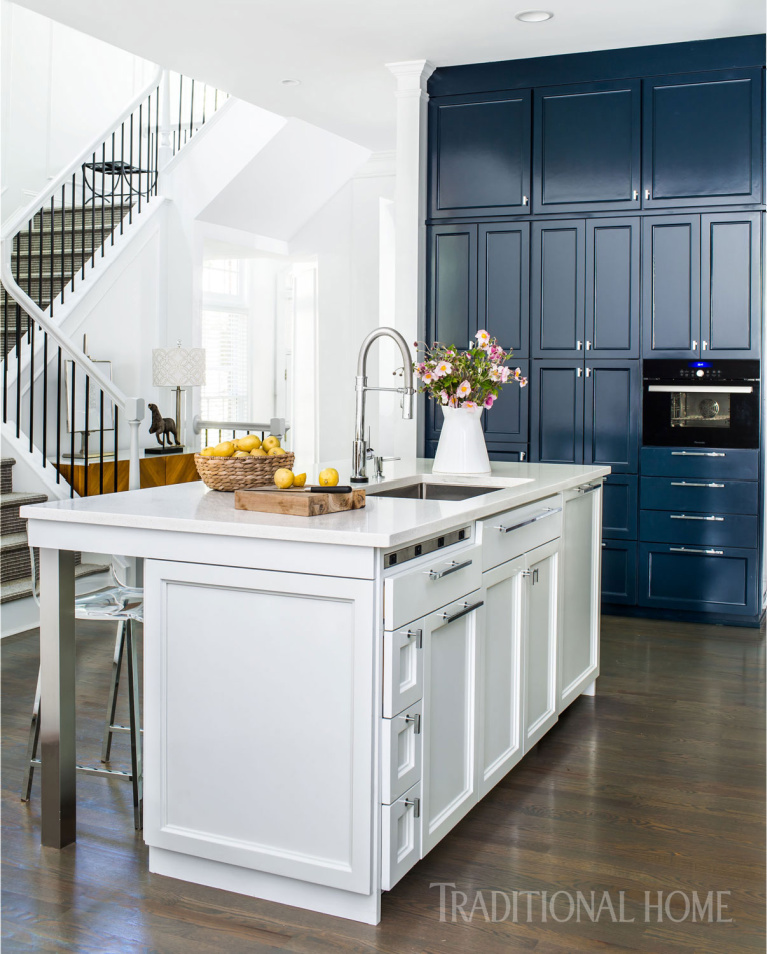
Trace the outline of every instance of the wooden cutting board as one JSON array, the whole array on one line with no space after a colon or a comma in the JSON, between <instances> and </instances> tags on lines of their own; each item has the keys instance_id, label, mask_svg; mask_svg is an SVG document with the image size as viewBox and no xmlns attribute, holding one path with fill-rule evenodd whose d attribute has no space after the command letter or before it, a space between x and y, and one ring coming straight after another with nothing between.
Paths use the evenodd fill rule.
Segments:
<instances>
[{"instance_id":1,"label":"wooden cutting board","mask_svg":"<svg viewBox=\"0 0 767 954\"><path fill-rule=\"evenodd\" d=\"M287 490L277 490L265 492L256 488L252 490L235 490L235 509L301 516L316 516L331 513L365 508L366 494L364 489L354 489L349 493L321 493Z\"/></svg>"}]
</instances>

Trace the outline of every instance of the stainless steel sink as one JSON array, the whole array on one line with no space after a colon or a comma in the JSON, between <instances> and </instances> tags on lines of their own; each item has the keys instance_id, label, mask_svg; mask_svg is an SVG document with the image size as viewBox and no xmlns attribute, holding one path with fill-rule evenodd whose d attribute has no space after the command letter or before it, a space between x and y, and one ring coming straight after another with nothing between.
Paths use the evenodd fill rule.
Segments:
<instances>
[{"instance_id":1,"label":"stainless steel sink","mask_svg":"<svg viewBox=\"0 0 767 954\"><path fill-rule=\"evenodd\" d=\"M504 488L478 486L456 485L441 483L431 483L418 481L391 488L373 488L367 489L367 494L371 496L392 497L410 499L453 501L460 501L470 498L494 492Z\"/></svg>"}]
</instances>

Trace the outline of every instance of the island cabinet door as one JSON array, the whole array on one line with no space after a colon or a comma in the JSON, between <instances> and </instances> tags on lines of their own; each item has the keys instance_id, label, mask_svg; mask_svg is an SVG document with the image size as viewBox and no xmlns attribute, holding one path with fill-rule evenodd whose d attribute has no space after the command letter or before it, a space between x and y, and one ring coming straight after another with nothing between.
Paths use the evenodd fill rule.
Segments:
<instances>
[{"instance_id":1,"label":"island cabinet door","mask_svg":"<svg viewBox=\"0 0 767 954\"><path fill-rule=\"evenodd\" d=\"M425 618L423 627L424 685L422 732L423 762L422 851L424 855L446 835L477 801L475 740L476 730L476 702L475 683L478 612L482 605L481 590L476 590Z\"/></svg>"},{"instance_id":2,"label":"island cabinet door","mask_svg":"<svg viewBox=\"0 0 767 954\"><path fill-rule=\"evenodd\" d=\"M562 712L599 674L602 487L597 483L564 492L564 528L562 550L562 614L558 661L558 712Z\"/></svg>"},{"instance_id":3,"label":"island cabinet door","mask_svg":"<svg viewBox=\"0 0 767 954\"><path fill-rule=\"evenodd\" d=\"M477 685L478 712L477 721L477 773L478 795L481 799L521 758L523 753L521 715L522 695L521 666L524 577L526 566L524 556L484 572L482 596L485 606L480 610L478 648Z\"/></svg>"},{"instance_id":4,"label":"island cabinet door","mask_svg":"<svg viewBox=\"0 0 767 954\"><path fill-rule=\"evenodd\" d=\"M145 840L149 846L363 894L373 890L372 861L378 798L371 769L381 702L375 691L374 581L171 562L147 561L145 595Z\"/></svg>"},{"instance_id":5,"label":"island cabinet door","mask_svg":"<svg viewBox=\"0 0 767 954\"><path fill-rule=\"evenodd\" d=\"M557 720L557 662L559 625L558 588L560 544L557 540L529 552L526 556L527 565L525 573L525 615L522 666L524 675L523 730L524 752L529 751Z\"/></svg>"}]
</instances>

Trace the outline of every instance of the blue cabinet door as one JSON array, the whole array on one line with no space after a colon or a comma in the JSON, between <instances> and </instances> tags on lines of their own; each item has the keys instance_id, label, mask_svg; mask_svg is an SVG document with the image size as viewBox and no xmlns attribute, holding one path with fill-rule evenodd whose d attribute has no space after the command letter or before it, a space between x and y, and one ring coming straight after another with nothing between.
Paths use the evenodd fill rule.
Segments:
<instances>
[{"instance_id":1,"label":"blue cabinet door","mask_svg":"<svg viewBox=\"0 0 767 954\"><path fill-rule=\"evenodd\" d=\"M603 602L625 605L635 605L637 601L637 543L632 541L603 540L602 545L602 590L601 594Z\"/></svg>"},{"instance_id":2,"label":"blue cabinet door","mask_svg":"<svg viewBox=\"0 0 767 954\"><path fill-rule=\"evenodd\" d=\"M720 71L655 77L644 80L643 137L643 207L650 208L762 202L762 70Z\"/></svg>"},{"instance_id":3,"label":"blue cabinet door","mask_svg":"<svg viewBox=\"0 0 767 954\"><path fill-rule=\"evenodd\" d=\"M640 80L622 80L535 89L534 94L534 209L536 213L640 209Z\"/></svg>"},{"instance_id":4,"label":"blue cabinet door","mask_svg":"<svg viewBox=\"0 0 767 954\"><path fill-rule=\"evenodd\" d=\"M483 423L486 443L489 450L502 451L510 444L526 443L528 438L529 386L522 388L513 381L509 381L501 390L499 397L492 408L483 412ZM518 363L512 362L511 366L519 366L525 378L529 376L529 362L522 361Z\"/></svg>"},{"instance_id":5,"label":"blue cabinet door","mask_svg":"<svg viewBox=\"0 0 767 954\"><path fill-rule=\"evenodd\" d=\"M592 361L588 358L585 370L585 393L584 462L610 465L613 471L619 473L636 473L638 468L639 438L640 376L638 361L625 362L604 360Z\"/></svg>"},{"instance_id":6,"label":"blue cabinet door","mask_svg":"<svg viewBox=\"0 0 767 954\"><path fill-rule=\"evenodd\" d=\"M642 261L642 300L643 356L660 358L695 357L700 354L700 215L647 217L643 221Z\"/></svg>"},{"instance_id":7,"label":"blue cabinet door","mask_svg":"<svg viewBox=\"0 0 767 954\"><path fill-rule=\"evenodd\" d=\"M701 215L701 330L702 350L723 358L758 357L760 351L761 317L761 223L759 213L730 213Z\"/></svg>"},{"instance_id":8,"label":"blue cabinet door","mask_svg":"<svg viewBox=\"0 0 767 954\"><path fill-rule=\"evenodd\" d=\"M603 526L602 531L604 539L621 540L635 540L637 536L638 517L637 512L637 491L638 479L637 475L609 474L603 485Z\"/></svg>"},{"instance_id":9,"label":"blue cabinet door","mask_svg":"<svg viewBox=\"0 0 767 954\"><path fill-rule=\"evenodd\" d=\"M495 450L489 446L488 451L489 457L491 461L507 462L526 462L528 459L528 446L525 442L520 444L512 444L504 445L504 450Z\"/></svg>"},{"instance_id":10,"label":"blue cabinet door","mask_svg":"<svg viewBox=\"0 0 767 954\"><path fill-rule=\"evenodd\" d=\"M564 360L544 361L531 361L530 393L531 409L531 435L530 448L532 461L581 464L583 460L584 396L583 361L568 361Z\"/></svg>"},{"instance_id":11,"label":"blue cabinet door","mask_svg":"<svg viewBox=\"0 0 767 954\"><path fill-rule=\"evenodd\" d=\"M639 358L640 327L640 220L636 218L607 218L586 220L585 337L585 350L592 352L595 357Z\"/></svg>"},{"instance_id":12,"label":"blue cabinet door","mask_svg":"<svg viewBox=\"0 0 767 954\"><path fill-rule=\"evenodd\" d=\"M500 225L480 225L478 244L478 298L477 327L471 330L485 329L506 349L512 348L516 357L529 358L529 225L525 221Z\"/></svg>"},{"instance_id":13,"label":"blue cabinet door","mask_svg":"<svg viewBox=\"0 0 767 954\"><path fill-rule=\"evenodd\" d=\"M432 218L529 212L531 147L531 90L511 91L434 98L429 102L429 207Z\"/></svg>"},{"instance_id":14,"label":"blue cabinet door","mask_svg":"<svg viewBox=\"0 0 767 954\"><path fill-rule=\"evenodd\" d=\"M531 329L533 357L555 358L572 357L578 352L582 352L585 338L585 222L577 220L561 220L548 222L534 222L532 226L531 276Z\"/></svg>"}]
</instances>

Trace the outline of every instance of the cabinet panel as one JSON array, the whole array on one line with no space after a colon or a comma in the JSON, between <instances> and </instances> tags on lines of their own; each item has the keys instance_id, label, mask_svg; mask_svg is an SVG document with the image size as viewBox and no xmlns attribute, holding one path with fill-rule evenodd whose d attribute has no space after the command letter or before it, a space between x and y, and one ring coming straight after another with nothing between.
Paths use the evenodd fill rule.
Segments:
<instances>
[{"instance_id":1,"label":"cabinet panel","mask_svg":"<svg viewBox=\"0 0 767 954\"><path fill-rule=\"evenodd\" d=\"M472 328L472 333L481 328L488 331L504 349L512 348L516 357L525 358L529 355L529 224L524 222L501 225L479 225L479 262L477 326Z\"/></svg>"},{"instance_id":2,"label":"cabinet panel","mask_svg":"<svg viewBox=\"0 0 767 954\"><path fill-rule=\"evenodd\" d=\"M618 474L611 474L606 478L603 488L603 536L613 540L618 539L635 540L637 536L637 525L638 521L637 508L637 476Z\"/></svg>"},{"instance_id":3,"label":"cabinet panel","mask_svg":"<svg viewBox=\"0 0 767 954\"><path fill-rule=\"evenodd\" d=\"M637 543L632 541L604 540L602 544L602 602L624 605L635 605L637 601Z\"/></svg>"},{"instance_id":4,"label":"cabinet panel","mask_svg":"<svg viewBox=\"0 0 767 954\"><path fill-rule=\"evenodd\" d=\"M640 394L639 361L622 362L600 361L593 362L589 361L585 373L585 406L584 461L590 463L609 464L615 472L636 472L638 467L638 429Z\"/></svg>"},{"instance_id":5,"label":"cabinet panel","mask_svg":"<svg viewBox=\"0 0 767 954\"><path fill-rule=\"evenodd\" d=\"M477 226L463 226L437 226L429 229L429 245L430 277L427 310L427 336L430 344L435 340L465 349L476 326L477 288Z\"/></svg>"},{"instance_id":6,"label":"cabinet panel","mask_svg":"<svg viewBox=\"0 0 767 954\"><path fill-rule=\"evenodd\" d=\"M643 447L641 451L641 471L644 476L669 476L688 477L692 479L715 478L731 478L757 480L759 472L759 450L733 449L720 450L712 449L698 450L655 447Z\"/></svg>"},{"instance_id":7,"label":"cabinet panel","mask_svg":"<svg viewBox=\"0 0 767 954\"><path fill-rule=\"evenodd\" d=\"M488 453L491 461L508 462L526 462L529 458L529 448L527 444L502 444L494 445L488 441Z\"/></svg>"},{"instance_id":8,"label":"cabinet panel","mask_svg":"<svg viewBox=\"0 0 767 954\"><path fill-rule=\"evenodd\" d=\"M420 815L421 807L421 786L420 781L391 805L384 805L381 810L382 866L382 890L391 890L422 856Z\"/></svg>"},{"instance_id":9,"label":"cabinet panel","mask_svg":"<svg viewBox=\"0 0 767 954\"><path fill-rule=\"evenodd\" d=\"M532 258L531 317L532 355L540 357L569 357L583 348L585 304L584 295L585 261L585 221L555 221L546 223L534 222L532 228Z\"/></svg>"},{"instance_id":10,"label":"cabinet panel","mask_svg":"<svg viewBox=\"0 0 767 954\"><path fill-rule=\"evenodd\" d=\"M761 202L762 134L761 106L763 77L761 70L735 70L656 77L644 81L643 187L645 191L644 207Z\"/></svg>"},{"instance_id":11,"label":"cabinet panel","mask_svg":"<svg viewBox=\"0 0 767 954\"><path fill-rule=\"evenodd\" d=\"M523 671L524 675L524 746L526 753L550 728L557 720L556 678L557 674L558 608L559 541L555 541L526 554L528 570L525 581L526 589L527 620L524 629Z\"/></svg>"},{"instance_id":12,"label":"cabinet panel","mask_svg":"<svg viewBox=\"0 0 767 954\"><path fill-rule=\"evenodd\" d=\"M702 268L701 301L701 329L702 347L716 357L758 357L760 349L761 311L761 253L760 217L759 213L727 214L701 216Z\"/></svg>"},{"instance_id":13,"label":"cabinet panel","mask_svg":"<svg viewBox=\"0 0 767 954\"><path fill-rule=\"evenodd\" d=\"M594 211L639 208L640 170L640 80L628 80L539 89L534 90L534 212Z\"/></svg>"},{"instance_id":14,"label":"cabinet panel","mask_svg":"<svg viewBox=\"0 0 767 954\"><path fill-rule=\"evenodd\" d=\"M640 224L638 218L605 220L589 219L586 223L586 280L585 284L586 304L586 349L598 357L639 358L640 292Z\"/></svg>"},{"instance_id":15,"label":"cabinet panel","mask_svg":"<svg viewBox=\"0 0 767 954\"><path fill-rule=\"evenodd\" d=\"M667 216L643 219L642 313L643 317L643 353L645 357L697 357L700 340L700 216Z\"/></svg>"},{"instance_id":16,"label":"cabinet panel","mask_svg":"<svg viewBox=\"0 0 767 954\"><path fill-rule=\"evenodd\" d=\"M483 415L483 424L487 445L501 450L505 444L526 443L528 436L529 399L530 390L528 386L521 388L513 382L509 382L501 391L497 400L491 409L485 411ZM516 362L512 360L511 365L520 367L523 376L529 377L529 362L525 361Z\"/></svg>"},{"instance_id":17,"label":"cabinet panel","mask_svg":"<svg viewBox=\"0 0 767 954\"><path fill-rule=\"evenodd\" d=\"M383 696L382 705L384 717L391 718L409 705L415 704L422 696L423 677L422 668L422 650L423 632L421 627L415 626L384 633L383 681Z\"/></svg>"},{"instance_id":18,"label":"cabinet panel","mask_svg":"<svg viewBox=\"0 0 767 954\"><path fill-rule=\"evenodd\" d=\"M401 796L421 778L422 755L421 744L421 729L422 707L420 701L414 705L407 708L393 718L381 719L381 798L383 803L389 804Z\"/></svg>"},{"instance_id":19,"label":"cabinet panel","mask_svg":"<svg viewBox=\"0 0 767 954\"><path fill-rule=\"evenodd\" d=\"M693 512L757 514L759 505L759 485L757 481L732 480L716 480L693 478L643 477L641 479L641 505L643 510L678 510L682 512Z\"/></svg>"},{"instance_id":20,"label":"cabinet panel","mask_svg":"<svg viewBox=\"0 0 767 954\"><path fill-rule=\"evenodd\" d=\"M733 546L747 548L756 548L758 544L758 521L756 515L708 513L687 513L682 511L642 510L640 514L640 539L644 541L690 544L706 547Z\"/></svg>"},{"instance_id":21,"label":"cabinet panel","mask_svg":"<svg viewBox=\"0 0 767 954\"><path fill-rule=\"evenodd\" d=\"M530 151L531 95L530 90L515 90L507 92L479 94L432 99L429 104L431 156L430 175L430 207L432 216L491 214L527 211L530 192Z\"/></svg>"},{"instance_id":22,"label":"cabinet panel","mask_svg":"<svg viewBox=\"0 0 767 954\"><path fill-rule=\"evenodd\" d=\"M533 361L531 376L531 453L533 461L579 464L583 462L584 392L582 381L583 369L582 362L554 361Z\"/></svg>"}]
</instances>

